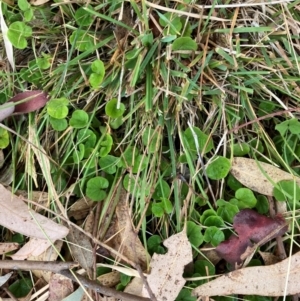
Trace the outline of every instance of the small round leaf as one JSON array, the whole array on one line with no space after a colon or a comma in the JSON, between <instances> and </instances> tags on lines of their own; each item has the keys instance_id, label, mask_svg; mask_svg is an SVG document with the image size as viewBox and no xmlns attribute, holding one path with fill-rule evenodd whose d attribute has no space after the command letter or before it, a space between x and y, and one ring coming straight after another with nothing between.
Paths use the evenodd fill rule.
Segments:
<instances>
[{"instance_id":1,"label":"small round leaf","mask_svg":"<svg viewBox=\"0 0 300 301\"><path fill-rule=\"evenodd\" d=\"M91 179L87 182L86 193L87 197L94 201L99 201L104 200L106 196L106 192L102 189L104 189L108 188L109 184L108 180L102 177L98 176Z\"/></svg>"},{"instance_id":2,"label":"small round leaf","mask_svg":"<svg viewBox=\"0 0 300 301\"><path fill-rule=\"evenodd\" d=\"M206 229L204 235L204 241L211 243L214 247L218 246L225 238L224 234L221 230L214 226L213 226Z\"/></svg>"},{"instance_id":3,"label":"small round leaf","mask_svg":"<svg viewBox=\"0 0 300 301\"><path fill-rule=\"evenodd\" d=\"M194 247L198 247L202 244L203 240L203 236L201 232L201 227L193 222L192 221L188 221L187 224L187 236L190 242Z\"/></svg>"},{"instance_id":4,"label":"small round leaf","mask_svg":"<svg viewBox=\"0 0 300 301\"><path fill-rule=\"evenodd\" d=\"M49 121L53 129L57 131L63 131L68 127L68 123L66 119L57 119L50 116Z\"/></svg>"},{"instance_id":5,"label":"small round leaf","mask_svg":"<svg viewBox=\"0 0 300 301\"><path fill-rule=\"evenodd\" d=\"M93 18L91 14L82 7L80 7L80 8L76 10L75 15L75 20L78 26L88 26L92 24L93 20ZM91 8L91 6L89 6L87 7Z\"/></svg>"},{"instance_id":6,"label":"small round leaf","mask_svg":"<svg viewBox=\"0 0 300 301\"><path fill-rule=\"evenodd\" d=\"M73 128L78 128L76 129L82 128L87 126L89 120L89 116L88 115L85 111L81 110L77 110L72 113L72 116L69 123Z\"/></svg>"},{"instance_id":7,"label":"small round leaf","mask_svg":"<svg viewBox=\"0 0 300 301\"><path fill-rule=\"evenodd\" d=\"M112 118L116 118L120 117L124 114L125 110L125 105L122 103L120 103L120 107L118 108L117 109L118 101L117 99L112 99L106 104L105 109L105 111L106 115Z\"/></svg>"},{"instance_id":8,"label":"small round leaf","mask_svg":"<svg viewBox=\"0 0 300 301\"><path fill-rule=\"evenodd\" d=\"M207 176L211 179L215 180L219 180L225 178L230 170L231 167L230 160L224 157L218 156L217 158L210 163L206 170Z\"/></svg>"},{"instance_id":9,"label":"small round leaf","mask_svg":"<svg viewBox=\"0 0 300 301\"><path fill-rule=\"evenodd\" d=\"M47 104L47 113L52 117L57 119L61 119L65 118L68 114L68 110L69 111L67 106L69 103L69 101L65 98L61 98L57 99L54 99L50 100Z\"/></svg>"}]
</instances>

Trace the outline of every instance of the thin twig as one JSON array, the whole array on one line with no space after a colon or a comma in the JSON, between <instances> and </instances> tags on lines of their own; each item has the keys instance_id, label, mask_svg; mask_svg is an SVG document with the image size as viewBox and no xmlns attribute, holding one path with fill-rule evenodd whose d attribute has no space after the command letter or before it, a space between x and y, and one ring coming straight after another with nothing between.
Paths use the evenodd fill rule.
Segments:
<instances>
[{"instance_id":1,"label":"thin twig","mask_svg":"<svg viewBox=\"0 0 300 301\"><path fill-rule=\"evenodd\" d=\"M42 270L51 271L55 273L58 273L59 271L67 269L71 269L78 266L78 263L74 262L67 262L45 261L41 261L9 260L0 260L0 269L19 270Z\"/></svg>"},{"instance_id":2,"label":"thin twig","mask_svg":"<svg viewBox=\"0 0 300 301\"><path fill-rule=\"evenodd\" d=\"M76 274L73 273L68 270L62 270L58 273L88 288L93 290L106 296L114 297L114 298L123 300L124 301L151 301L151 299L142 297L127 293L119 291L116 290L111 288L105 287L99 284L98 282L90 280L80 275Z\"/></svg>"}]
</instances>

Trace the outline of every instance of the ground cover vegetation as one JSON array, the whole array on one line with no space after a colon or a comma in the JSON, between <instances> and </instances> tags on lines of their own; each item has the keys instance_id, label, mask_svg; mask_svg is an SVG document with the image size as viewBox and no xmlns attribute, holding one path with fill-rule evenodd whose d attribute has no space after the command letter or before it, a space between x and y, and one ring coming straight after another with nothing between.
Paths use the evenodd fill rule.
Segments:
<instances>
[{"instance_id":1,"label":"ground cover vegetation","mask_svg":"<svg viewBox=\"0 0 300 301\"><path fill-rule=\"evenodd\" d=\"M299 155L300 124L298 120L300 95L299 80L299 1L270 1L263 4L256 1L154 1L49 1L5 0L1 4L2 51L0 93L1 104L5 111L14 95L28 90L43 91L19 96L12 101L35 102L42 95L48 99L44 107L34 112L25 109L11 116L16 111L8 109L0 128L0 144L2 157L1 182L15 194L24 190L30 206L41 214L69 228L68 220L84 229L84 238L69 234L59 248L61 259L80 261L69 244L90 250L91 262L87 264L88 255L81 253L84 263L80 262L91 280L111 272L111 267L98 267L97 263L128 266L138 257L141 270L148 271L150 258L156 253L162 255L168 251L163 242L177 233L185 230L192 249L192 263L186 266L183 275L188 280L175 300L198 300L192 293L193 289L209 281L209 277L226 273L236 268L267 265L265 254L273 257L272 263L294 255L299 248L298 210L300 206ZM9 290L17 297L26 296L36 284L38 276L21 270L9 283ZM137 248L146 254L144 258L121 251L125 236L118 243L113 238L129 224L133 230L126 237L131 243L130 248ZM23 244L29 240L27 236L8 230L0 221L2 228L2 241ZM119 270L114 289L123 291L134 277L125 269ZM215 296L215 300L231 299L260 300L271 299L270 295L240 295L233 293L228 296ZM116 253L109 253L91 237L114 249ZM243 226L245 220L255 221L255 231L249 230L251 222ZM246 248L254 246L252 256L245 256ZM90 300L102 300L90 290ZM75 209L80 200L81 207Z\"/></svg>"}]
</instances>

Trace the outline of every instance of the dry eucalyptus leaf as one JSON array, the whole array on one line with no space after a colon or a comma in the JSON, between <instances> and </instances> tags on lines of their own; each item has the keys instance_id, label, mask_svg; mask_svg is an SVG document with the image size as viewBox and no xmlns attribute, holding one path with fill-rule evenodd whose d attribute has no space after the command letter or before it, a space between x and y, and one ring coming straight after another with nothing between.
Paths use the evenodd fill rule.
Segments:
<instances>
[{"instance_id":1,"label":"dry eucalyptus leaf","mask_svg":"<svg viewBox=\"0 0 300 301\"><path fill-rule=\"evenodd\" d=\"M3 276L0 276L0 287L6 283L13 274L15 272L11 272Z\"/></svg>"},{"instance_id":2,"label":"dry eucalyptus leaf","mask_svg":"<svg viewBox=\"0 0 300 301\"><path fill-rule=\"evenodd\" d=\"M82 198L78 200L77 200L70 208L68 211L68 215L69 217L73 217L77 220L80 220L85 218L92 207L95 206L95 202L87 198Z\"/></svg>"},{"instance_id":3,"label":"dry eucalyptus leaf","mask_svg":"<svg viewBox=\"0 0 300 301\"><path fill-rule=\"evenodd\" d=\"M262 162L259 162L253 159L238 157L233 159L231 171L232 175L239 181L244 185L252 190L264 195L273 196L273 191L274 185L270 182L268 178L269 178L275 183L284 180L295 180L300 186L300 178L292 175L270 164ZM263 174L262 169L264 172Z\"/></svg>"},{"instance_id":4,"label":"dry eucalyptus leaf","mask_svg":"<svg viewBox=\"0 0 300 301\"><path fill-rule=\"evenodd\" d=\"M35 256L45 251L51 244L51 240L53 242L66 236L68 232L67 228L54 222L51 220L29 209L25 203L18 197L14 195L2 185L0 185L0 225L1 225L11 230L39 240L37 243L29 243L31 247L30 250L34 247ZM23 248L17 252L14 256L19 256L16 254L25 254L29 256L32 251L25 249L27 252L21 251L27 244Z\"/></svg>"},{"instance_id":5,"label":"dry eucalyptus leaf","mask_svg":"<svg viewBox=\"0 0 300 301\"><path fill-rule=\"evenodd\" d=\"M120 273L117 271L113 271L102 275L98 277L97 278L100 284L106 287L113 287L120 283Z\"/></svg>"},{"instance_id":6,"label":"dry eucalyptus leaf","mask_svg":"<svg viewBox=\"0 0 300 301\"><path fill-rule=\"evenodd\" d=\"M163 255L154 254L150 262L151 272L147 277L147 281L153 293L157 299L157 301L173 301L175 300L186 281L182 276L183 275L184 267L192 261L192 249L185 230L168 238L163 244L169 251ZM142 293L144 297L149 297L148 292L144 286Z\"/></svg>"},{"instance_id":7,"label":"dry eucalyptus leaf","mask_svg":"<svg viewBox=\"0 0 300 301\"><path fill-rule=\"evenodd\" d=\"M127 192L122 188L119 201L115 211L115 217L113 222L107 233L107 237L112 236L106 243L113 248L133 262L139 265L144 271L147 267L149 256L139 238L137 234L134 232L130 215L130 210L128 205L126 199ZM115 257L112 253L111 255Z\"/></svg>"},{"instance_id":8,"label":"dry eucalyptus leaf","mask_svg":"<svg viewBox=\"0 0 300 301\"><path fill-rule=\"evenodd\" d=\"M45 239L45 233L50 240L54 241L62 238L66 236L68 232L67 228L54 222L51 220L29 209L22 199L18 197L13 194L2 185L0 183L0 224L5 227L19 233L23 234L27 236ZM40 226L42 229L41 231Z\"/></svg>"},{"instance_id":9,"label":"dry eucalyptus leaf","mask_svg":"<svg viewBox=\"0 0 300 301\"><path fill-rule=\"evenodd\" d=\"M74 289L73 285L72 280L62 275L56 273L51 276L49 284L49 296L48 301L60 301L72 293Z\"/></svg>"},{"instance_id":10,"label":"dry eucalyptus leaf","mask_svg":"<svg viewBox=\"0 0 300 301\"><path fill-rule=\"evenodd\" d=\"M124 291L124 292L132 294L137 296L141 296L142 294L143 285L143 281L142 279L138 277L134 277L126 287Z\"/></svg>"},{"instance_id":11,"label":"dry eucalyptus leaf","mask_svg":"<svg viewBox=\"0 0 300 301\"><path fill-rule=\"evenodd\" d=\"M44 252L38 256L31 256L27 257L27 260L38 261L54 261L57 259L58 255L61 250L63 243L62 241L57 241L52 245L54 246L51 246ZM32 273L39 279L43 278L47 284L48 283L49 283L52 272L44 270L32 270Z\"/></svg>"},{"instance_id":12,"label":"dry eucalyptus leaf","mask_svg":"<svg viewBox=\"0 0 300 301\"><path fill-rule=\"evenodd\" d=\"M259 251L258 252L262 258L264 263L266 266L269 265L275 264L279 262L280 261L279 256L277 256L269 252L265 252Z\"/></svg>"},{"instance_id":13,"label":"dry eucalyptus leaf","mask_svg":"<svg viewBox=\"0 0 300 301\"><path fill-rule=\"evenodd\" d=\"M29 196L28 191L22 190L18 190L14 193L18 196L22 196L26 199L28 199L34 202L43 206L44 207L48 207L49 205L49 197L47 192L37 191L32 191ZM37 206L33 206L33 209L36 211L41 211L42 209L41 207Z\"/></svg>"},{"instance_id":14,"label":"dry eucalyptus leaf","mask_svg":"<svg viewBox=\"0 0 300 301\"><path fill-rule=\"evenodd\" d=\"M90 279L92 279L93 273L94 256L93 255L93 248L91 244L90 240L84 233L80 231L76 228L72 226L70 226L70 231L68 235L67 234L67 239L70 243L69 245L74 261L75 261L79 263L81 267L85 269Z\"/></svg>"},{"instance_id":15,"label":"dry eucalyptus leaf","mask_svg":"<svg viewBox=\"0 0 300 301\"><path fill-rule=\"evenodd\" d=\"M19 248L21 246L17 243L14 243L11 242L7 243L0 243L0 255L10 252Z\"/></svg>"},{"instance_id":16,"label":"dry eucalyptus leaf","mask_svg":"<svg viewBox=\"0 0 300 301\"><path fill-rule=\"evenodd\" d=\"M193 290L192 294L199 297L210 296L222 296L234 294L249 295L274 296L293 295L300 293L299 279L300 275L300 251L291 257L284 260L274 265L250 267L234 271L220 277L203 285L199 286Z\"/></svg>"}]
</instances>

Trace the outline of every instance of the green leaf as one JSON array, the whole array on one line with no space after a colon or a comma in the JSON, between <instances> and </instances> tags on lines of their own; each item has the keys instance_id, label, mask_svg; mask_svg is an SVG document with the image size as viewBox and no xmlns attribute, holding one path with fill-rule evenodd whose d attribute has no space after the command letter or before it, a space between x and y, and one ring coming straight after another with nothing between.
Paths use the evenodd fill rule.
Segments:
<instances>
[{"instance_id":1,"label":"green leaf","mask_svg":"<svg viewBox=\"0 0 300 301\"><path fill-rule=\"evenodd\" d=\"M29 10L31 7L28 1L26 0L18 0L18 6L20 9L21 10L24 12L27 10Z\"/></svg>"},{"instance_id":2,"label":"green leaf","mask_svg":"<svg viewBox=\"0 0 300 301\"><path fill-rule=\"evenodd\" d=\"M237 156L239 157L244 156L250 153L250 147L248 143L235 143L237 144L233 144L232 150L233 154L233 156Z\"/></svg>"},{"instance_id":3,"label":"green leaf","mask_svg":"<svg viewBox=\"0 0 300 301\"><path fill-rule=\"evenodd\" d=\"M157 184L155 188L155 190L152 197L156 200L159 200L163 198L168 198L170 195L171 190L169 184L164 180L160 180Z\"/></svg>"},{"instance_id":4,"label":"green leaf","mask_svg":"<svg viewBox=\"0 0 300 301\"><path fill-rule=\"evenodd\" d=\"M69 122L70 126L74 127L72 128L78 128L76 129L82 128L87 126L89 120L89 116L88 115L85 111L81 110L75 110L72 114L72 116Z\"/></svg>"},{"instance_id":5,"label":"green leaf","mask_svg":"<svg viewBox=\"0 0 300 301\"><path fill-rule=\"evenodd\" d=\"M151 207L151 212L152 210L153 215L159 218L161 218L164 214L164 210L163 205L160 201L159 203L153 203Z\"/></svg>"},{"instance_id":6,"label":"green leaf","mask_svg":"<svg viewBox=\"0 0 300 301\"><path fill-rule=\"evenodd\" d=\"M290 131L290 133L295 134L300 134L300 122L295 118L284 121L274 127L276 128L275 129L280 132L280 133L283 137L287 131Z\"/></svg>"},{"instance_id":7,"label":"green leaf","mask_svg":"<svg viewBox=\"0 0 300 301\"><path fill-rule=\"evenodd\" d=\"M64 98L61 98L57 99L53 99L47 102L47 113L52 117L57 119L61 119L65 118L68 114L68 110L69 111L67 106L69 103L68 99Z\"/></svg>"},{"instance_id":8,"label":"green leaf","mask_svg":"<svg viewBox=\"0 0 300 301\"><path fill-rule=\"evenodd\" d=\"M6 148L9 144L9 134L7 130L2 128L1 126L0 129L0 149L2 149Z\"/></svg>"},{"instance_id":9,"label":"green leaf","mask_svg":"<svg viewBox=\"0 0 300 301\"><path fill-rule=\"evenodd\" d=\"M232 189L234 191L238 190L238 189L243 187L243 185L231 174L229 174L227 178L227 184L231 190Z\"/></svg>"},{"instance_id":10,"label":"green leaf","mask_svg":"<svg viewBox=\"0 0 300 301\"><path fill-rule=\"evenodd\" d=\"M196 301L197 299L197 297L191 296L191 290L189 289L183 288L178 295L175 301Z\"/></svg>"},{"instance_id":11,"label":"green leaf","mask_svg":"<svg viewBox=\"0 0 300 301\"><path fill-rule=\"evenodd\" d=\"M85 147L88 148L94 148L95 145L97 140L97 137L93 131L89 129L82 129L78 131L77 136L77 141L80 143L84 143Z\"/></svg>"},{"instance_id":12,"label":"green leaf","mask_svg":"<svg viewBox=\"0 0 300 301\"><path fill-rule=\"evenodd\" d=\"M24 12L24 19L26 22L30 22L33 18L34 14L34 12L32 8L29 9Z\"/></svg>"},{"instance_id":13,"label":"green leaf","mask_svg":"<svg viewBox=\"0 0 300 301\"><path fill-rule=\"evenodd\" d=\"M131 276L129 276L125 274L121 273L120 277L120 281L123 286L126 287L129 283L131 280Z\"/></svg>"},{"instance_id":14,"label":"green leaf","mask_svg":"<svg viewBox=\"0 0 300 301\"><path fill-rule=\"evenodd\" d=\"M225 226L223 219L219 216L210 216L206 218L203 224L205 226L214 226L221 227Z\"/></svg>"},{"instance_id":15,"label":"green leaf","mask_svg":"<svg viewBox=\"0 0 300 301\"><path fill-rule=\"evenodd\" d=\"M90 26L93 22L93 16L87 11L82 7L80 7L80 8L76 10L75 15L75 20L78 26ZM92 9L93 8L89 5L88 4L88 8Z\"/></svg>"},{"instance_id":16,"label":"green leaf","mask_svg":"<svg viewBox=\"0 0 300 301\"><path fill-rule=\"evenodd\" d=\"M176 35L168 35L164 37L160 40L160 41L164 43L167 43L171 42L176 39Z\"/></svg>"},{"instance_id":17,"label":"green leaf","mask_svg":"<svg viewBox=\"0 0 300 301\"><path fill-rule=\"evenodd\" d=\"M267 214L269 211L269 203L267 197L263 195L258 195L257 198L257 202L255 207L260 214Z\"/></svg>"},{"instance_id":18,"label":"green leaf","mask_svg":"<svg viewBox=\"0 0 300 301\"><path fill-rule=\"evenodd\" d=\"M206 170L207 176L211 179L215 180L219 180L225 178L230 170L231 167L230 160L224 157L218 156L209 164Z\"/></svg>"},{"instance_id":19,"label":"green leaf","mask_svg":"<svg viewBox=\"0 0 300 301\"><path fill-rule=\"evenodd\" d=\"M113 174L116 173L117 168L119 161L120 163L120 158L112 156L113 155L108 155L99 159L99 165L101 169L105 172L109 174Z\"/></svg>"},{"instance_id":20,"label":"green leaf","mask_svg":"<svg viewBox=\"0 0 300 301\"><path fill-rule=\"evenodd\" d=\"M159 136L158 131L156 131L153 129L149 127L147 127L144 131L142 137L142 141L145 146L147 146L147 151L150 153L152 153L156 152L159 147Z\"/></svg>"},{"instance_id":21,"label":"green leaf","mask_svg":"<svg viewBox=\"0 0 300 301\"><path fill-rule=\"evenodd\" d=\"M118 129L124 122L122 117L118 117L118 118L110 120L109 124L112 129Z\"/></svg>"},{"instance_id":22,"label":"green leaf","mask_svg":"<svg viewBox=\"0 0 300 301\"><path fill-rule=\"evenodd\" d=\"M49 68L50 68L51 64L51 59L50 55L44 55L44 57L37 58L36 61L37 64L40 69L45 70Z\"/></svg>"},{"instance_id":23,"label":"green leaf","mask_svg":"<svg viewBox=\"0 0 300 301\"><path fill-rule=\"evenodd\" d=\"M172 49L173 51L184 50L189 50L196 51L198 46L197 44L192 38L188 37L179 37L174 41L172 45Z\"/></svg>"},{"instance_id":24,"label":"green leaf","mask_svg":"<svg viewBox=\"0 0 300 301\"><path fill-rule=\"evenodd\" d=\"M157 12L159 16L159 22L162 27L166 27L163 31L164 36L169 35L175 35L179 34L182 27L182 23L179 17L176 15L172 13L160 14L162 13Z\"/></svg>"},{"instance_id":25,"label":"green leaf","mask_svg":"<svg viewBox=\"0 0 300 301\"><path fill-rule=\"evenodd\" d=\"M193 127L186 129L183 135L188 145L189 151L193 154L197 155L197 145L199 148L200 153L204 152L204 154L212 150L214 146L212 141L211 138L200 130L200 129L196 127Z\"/></svg>"},{"instance_id":26,"label":"green leaf","mask_svg":"<svg viewBox=\"0 0 300 301\"><path fill-rule=\"evenodd\" d=\"M32 31L31 27L27 26L24 22L16 21L11 24L7 32L7 36L10 41L13 45L15 47L19 49L23 49L26 48L27 44L26 38L31 36L32 35Z\"/></svg>"},{"instance_id":27,"label":"green leaf","mask_svg":"<svg viewBox=\"0 0 300 301\"><path fill-rule=\"evenodd\" d=\"M213 209L208 209L206 210L205 210L202 214L200 218L200 223L203 224L204 224L205 221L208 217L213 216L217 216L216 210L215 212Z\"/></svg>"},{"instance_id":28,"label":"green leaf","mask_svg":"<svg viewBox=\"0 0 300 301\"><path fill-rule=\"evenodd\" d=\"M257 200L254 195L254 194L250 189L246 188L239 188L235 193L235 197L237 200L238 201L236 205L237 205L239 209L252 208L254 208L257 202ZM235 203L235 201L230 201L231 203Z\"/></svg>"},{"instance_id":29,"label":"green leaf","mask_svg":"<svg viewBox=\"0 0 300 301\"><path fill-rule=\"evenodd\" d=\"M204 276L211 276L215 275L215 266L210 262L206 260L197 260L194 265L194 273L197 273Z\"/></svg>"},{"instance_id":30,"label":"green leaf","mask_svg":"<svg viewBox=\"0 0 300 301\"><path fill-rule=\"evenodd\" d=\"M293 204L293 200L297 202L295 203L299 205L300 195L300 187L298 184L291 180L284 180L277 183L277 187L274 187L273 192L274 196L277 201L287 201L291 204Z\"/></svg>"},{"instance_id":31,"label":"green leaf","mask_svg":"<svg viewBox=\"0 0 300 301\"><path fill-rule=\"evenodd\" d=\"M77 164L81 162L83 160L85 152L85 148L83 144L79 144L79 150L75 149L73 152L73 160L75 164Z\"/></svg>"},{"instance_id":32,"label":"green leaf","mask_svg":"<svg viewBox=\"0 0 300 301\"><path fill-rule=\"evenodd\" d=\"M190 242L193 246L197 248L198 247L202 244L203 240L203 236L201 232L201 227L193 222L192 221L188 221L187 224L187 236Z\"/></svg>"},{"instance_id":33,"label":"green leaf","mask_svg":"<svg viewBox=\"0 0 300 301\"><path fill-rule=\"evenodd\" d=\"M150 253L153 254L154 252L159 254L163 254L158 252L161 252L159 251L161 247L162 240L161 240L160 236L156 235L152 235L152 236L148 238L147 242L147 246Z\"/></svg>"},{"instance_id":34,"label":"green leaf","mask_svg":"<svg viewBox=\"0 0 300 301\"><path fill-rule=\"evenodd\" d=\"M70 41L71 45L75 45L75 48L80 51L82 52L87 51L92 48L93 48L94 44L94 37L89 34L88 31L81 30L77 29L79 30L75 30L70 37Z\"/></svg>"},{"instance_id":35,"label":"green leaf","mask_svg":"<svg viewBox=\"0 0 300 301\"><path fill-rule=\"evenodd\" d=\"M100 143L100 147L99 154L100 157L105 157L111 150L113 144L113 140L110 134L105 134L103 139Z\"/></svg>"},{"instance_id":36,"label":"green leaf","mask_svg":"<svg viewBox=\"0 0 300 301\"><path fill-rule=\"evenodd\" d=\"M91 179L87 182L86 192L86 196L92 200L95 201L99 201L104 200L106 196L106 192L102 189L104 189L108 188L109 184L108 180L102 177L98 176Z\"/></svg>"},{"instance_id":37,"label":"green leaf","mask_svg":"<svg viewBox=\"0 0 300 301\"><path fill-rule=\"evenodd\" d=\"M219 216L225 221L229 223L233 223L233 219L235 215L239 212L237 205L232 204L221 199L220 198L217 202L218 207L217 212L218 216Z\"/></svg>"},{"instance_id":38,"label":"green leaf","mask_svg":"<svg viewBox=\"0 0 300 301\"><path fill-rule=\"evenodd\" d=\"M95 73L92 73L89 78L89 82L92 88L95 89L99 89L101 84L103 80L103 76Z\"/></svg>"},{"instance_id":39,"label":"green leaf","mask_svg":"<svg viewBox=\"0 0 300 301\"><path fill-rule=\"evenodd\" d=\"M9 291L13 294L15 298L22 298L27 296L31 290L33 286L31 280L28 278L24 278L14 282L14 283L9 286Z\"/></svg>"},{"instance_id":40,"label":"green leaf","mask_svg":"<svg viewBox=\"0 0 300 301\"><path fill-rule=\"evenodd\" d=\"M107 103L105 107L105 112L108 117L115 118L121 117L124 114L125 110L125 105L122 103L120 103L120 108L117 108L118 100L114 98L115 99L112 99L108 102Z\"/></svg>"},{"instance_id":41,"label":"green leaf","mask_svg":"<svg viewBox=\"0 0 300 301\"><path fill-rule=\"evenodd\" d=\"M97 59L92 63L91 68L93 72L90 76L89 79L90 85L93 87L91 88L97 89L99 88L103 80L105 73L105 67L102 61Z\"/></svg>"},{"instance_id":42,"label":"green leaf","mask_svg":"<svg viewBox=\"0 0 300 301\"><path fill-rule=\"evenodd\" d=\"M170 200L165 198L160 199L162 200L163 207L166 214L168 214L172 213L173 210L173 206Z\"/></svg>"},{"instance_id":43,"label":"green leaf","mask_svg":"<svg viewBox=\"0 0 300 301\"><path fill-rule=\"evenodd\" d=\"M215 226L211 226L206 229L204 235L204 241L211 243L214 247L218 246L221 242L225 240L225 237L223 232Z\"/></svg>"},{"instance_id":44,"label":"green leaf","mask_svg":"<svg viewBox=\"0 0 300 301\"><path fill-rule=\"evenodd\" d=\"M91 64L91 68L93 72L94 73L95 73L99 75L102 75L104 78L105 70L104 64L101 60L97 59Z\"/></svg>"},{"instance_id":45,"label":"green leaf","mask_svg":"<svg viewBox=\"0 0 300 301\"><path fill-rule=\"evenodd\" d=\"M50 116L49 121L53 129L57 131L63 131L68 127L68 123L66 119L57 119Z\"/></svg>"}]
</instances>

